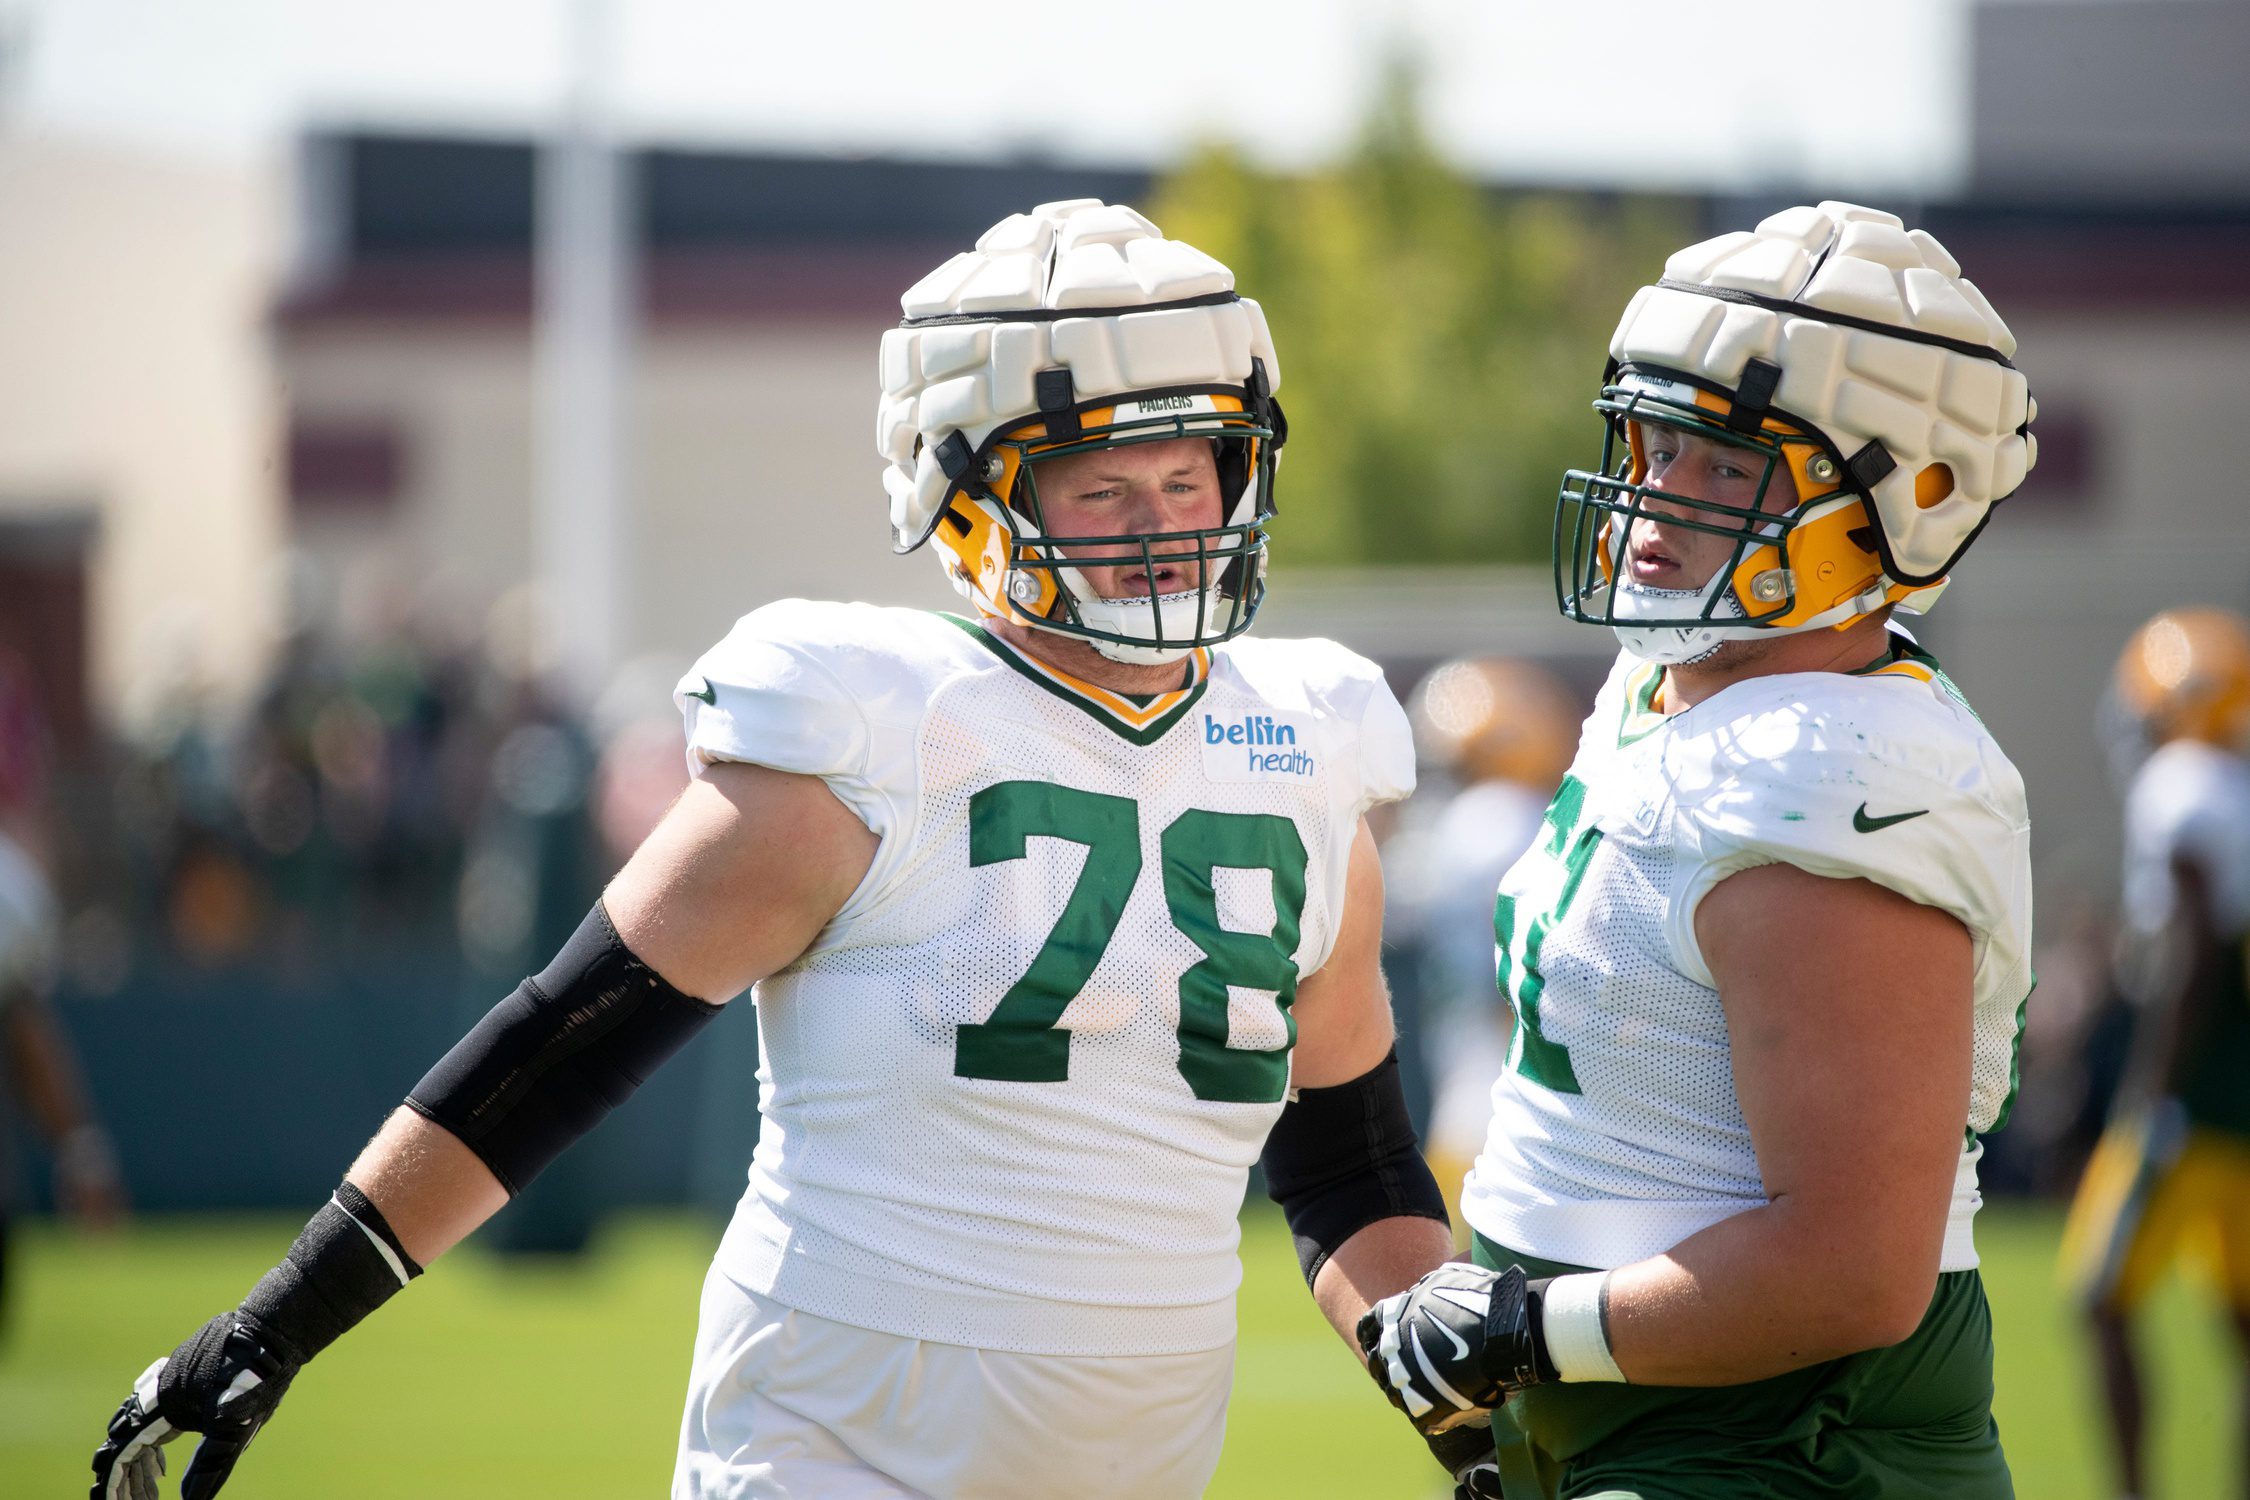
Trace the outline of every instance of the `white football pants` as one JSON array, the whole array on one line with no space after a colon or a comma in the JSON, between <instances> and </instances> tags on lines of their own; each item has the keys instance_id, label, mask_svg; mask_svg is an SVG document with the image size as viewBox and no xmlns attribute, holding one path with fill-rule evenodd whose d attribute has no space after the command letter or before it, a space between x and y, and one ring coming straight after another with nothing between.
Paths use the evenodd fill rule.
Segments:
<instances>
[{"instance_id":1,"label":"white football pants","mask_svg":"<svg viewBox=\"0 0 2250 1500\"><path fill-rule=\"evenodd\" d=\"M1036 1356L933 1343L860 1329L782 1306L744 1288L714 1266L707 1279L672 1491L673 1500L971 1500L1068 1496L1099 1500L1188 1500L1204 1493L1219 1459L1233 1364L1232 1346L1186 1355L1095 1357Z\"/></svg>"}]
</instances>

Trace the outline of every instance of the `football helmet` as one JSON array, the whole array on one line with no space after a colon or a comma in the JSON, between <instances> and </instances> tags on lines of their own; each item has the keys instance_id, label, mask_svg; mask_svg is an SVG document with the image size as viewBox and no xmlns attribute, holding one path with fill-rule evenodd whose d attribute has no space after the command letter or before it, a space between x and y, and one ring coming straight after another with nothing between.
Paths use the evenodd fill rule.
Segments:
<instances>
[{"instance_id":1,"label":"football helmet","mask_svg":"<svg viewBox=\"0 0 2250 1500\"><path fill-rule=\"evenodd\" d=\"M1599 468L1567 472L1557 500L1554 557L1558 604L1570 619L1610 625L1636 655L1673 664L1699 660L1730 639L1844 626L1885 606L1920 613L1937 600L1950 569L2035 462L2034 403L2013 361L2015 338L1937 239L1888 213L1831 200L1774 214L1751 231L1725 234L1672 255L1661 280L1634 295L1613 337L1597 408L1605 431ZM1751 505L1723 504L1650 486L1643 440L1647 424L1668 426L1741 450L1760 482ZM1732 554L1700 588L1671 590L1633 584L1623 568L1628 535L1656 501L1663 524L1729 539ZM1793 502L1766 501L1783 473L1796 488Z\"/></svg>"},{"instance_id":2,"label":"football helmet","mask_svg":"<svg viewBox=\"0 0 2250 1500\"><path fill-rule=\"evenodd\" d=\"M1528 663L1506 658L1459 658L1435 668L1413 691L1408 711L1416 742L1428 762L1445 766L1464 784L1490 780L1510 781L1548 794L1560 781L1575 754L1582 709L1568 690L1549 673Z\"/></svg>"},{"instance_id":3,"label":"football helmet","mask_svg":"<svg viewBox=\"0 0 2250 1500\"><path fill-rule=\"evenodd\" d=\"M949 578L983 613L1089 641L1106 656L1126 663L1166 663L1249 628L1262 598L1276 464L1287 430L1277 401L1279 369L1260 305L1235 293L1231 271L1212 258L1161 233L1133 209L1089 199L1045 204L1005 219L902 296L903 323L882 338L878 435L896 547L903 553L931 543ZM1212 440L1225 501L1218 524L1203 529L1105 536L1048 537L1038 497L1038 463L1111 445L1194 437ZM1087 580L1085 564L1137 566L1153 578L1155 557L1194 566L1195 586L1170 594L1104 599Z\"/></svg>"},{"instance_id":4,"label":"football helmet","mask_svg":"<svg viewBox=\"0 0 2250 1500\"><path fill-rule=\"evenodd\" d=\"M2231 611L2209 607L2187 607L2160 612L2134 633L2118 660L2111 684L2111 711L2121 729L2144 751L2178 739L2190 739L2239 752L2250 739L2250 625Z\"/></svg>"}]
</instances>

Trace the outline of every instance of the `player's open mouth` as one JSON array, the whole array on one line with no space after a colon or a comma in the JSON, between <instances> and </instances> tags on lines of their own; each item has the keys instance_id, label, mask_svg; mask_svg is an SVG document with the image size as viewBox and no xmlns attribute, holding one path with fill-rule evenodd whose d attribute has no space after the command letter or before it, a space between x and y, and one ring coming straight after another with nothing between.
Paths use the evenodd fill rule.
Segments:
<instances>
[{"instance_id":1,"label":"player's open mouth","mask_svg":"<svg viewBox=\"0 0 2250 1500\"><path fill-rule=\"evenodd\" d=\"M1653 583L1671 577L1680 571L1679 561L1658 547L1648 543L1636 542L1630 550L1629 569L1635 581Z\"/></svg>"},{"instance_id":2,"label":"player's open mouth","mask_svg":"<svg viewBox=\"0 0 2250 1500\"><path fill-rule=\"evenodd\" d=\"M1119 579L1119 586L1126 597L1146 597L1152 594L1158 596L1189 591L1192 586L1187 570L1183 567L1159 566L1153 572L1137 569L1122 574Z\"/></svg>"}]
</instances>

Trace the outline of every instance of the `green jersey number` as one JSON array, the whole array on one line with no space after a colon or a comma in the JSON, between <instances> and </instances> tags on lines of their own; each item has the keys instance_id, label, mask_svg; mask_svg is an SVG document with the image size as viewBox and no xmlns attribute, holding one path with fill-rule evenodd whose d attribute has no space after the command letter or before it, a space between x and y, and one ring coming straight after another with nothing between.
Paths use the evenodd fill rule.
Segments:
<instances>
[{"instance_id":1,"label":"green jersey number","mask_svg":"<svg viewBox=\"0 0 2250 1500\"><path fill-rule=\"evenodd\" d=\"M1497 900L1495 914L1499 985L1512 1001L1518 1022L1510 1062L1521 1075L1558 1093L1582 1093L1567 1048L1545 1037L1540 1028L1540 1005L1545 983L1539 960L1546 937L1571 906L1601 840L1601 829L1591 824L1573 834L1585 801L1585 787L1574 777L1566 775L1547 811L1541 834L1543 851L1563 863L1563 881L1552 906L1530 923L1519 952L1515 949L1515 901L1504 893Z\"/></svg>"},{"instance_id":2,"label":"green jersey number","mask_svg":"<svg viewBox=\"0 0 2250 1500\"><path fill-rule=\"evenodd\" d=\"M1282 1098L1295 1025L1291 1012L1297 975L1292 956L1299 942L1308 860L1300 833L1285 816L1188 810L1166 826L1159 839L1162 884L1171 921L1205 956L1180 977L1179 1069L1197 1098L1210 1101L1271 1103ZM998 782L974 795L970 805L970 864L975 868L1025 857L1028 837L1044 835L1084 846L1085 863L1057 921L1028 969L1007 991L986 1021L957 1027L954 1073L962 1077L1028 1082L1067 1080L1070 1033L1056 1023L1098 966L1143 870L1136 801L1041 782ZM1214 872L1219 868L1265 870L1271 874L1275 921L1269 932L1238 931L1219 924ZM1288 1031L1280 1049L1252 1051L1227 1045L1229 987L1274 991Z\"/></svg>"}]
</instances>

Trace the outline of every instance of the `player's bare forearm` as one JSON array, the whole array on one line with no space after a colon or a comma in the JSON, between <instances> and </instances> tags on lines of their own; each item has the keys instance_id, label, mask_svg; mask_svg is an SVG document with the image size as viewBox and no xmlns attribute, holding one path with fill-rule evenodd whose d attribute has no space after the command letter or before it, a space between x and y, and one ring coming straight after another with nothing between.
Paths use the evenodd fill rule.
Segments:
<instances>
[{"instance_id":1,"label":"player's bare forearm","mask_svg":"<svg viewBox=\"0 0 2250 1500\"><path fill-rule=\"evenodd\" d=\"M1661 1255L1616 1270L1608 1280L1608 1322L1613 1358L1632 1383L1713 1387L1754 1381L1898 1341L1913 1331L1928 1300L1903 1314L1904 1301L1882 1289L1898 1281L1934 1284L1937 1256L1932 1245L1927 1272L1901 1277L1840 1223L1785 1201L1735 1216L1697 1234Z\"/></svg>"},{"instance_id":2,"label":"player's bare forearm","mask_svg":"<svg viewBox=\"0 0 2250 1500\"><path fill-rule=\"evenodd\" d=\"M395 1111L352 1164L345 1177L377 1206L413 1259L426 1267L496 1213L508 1200L507 1191L486 1165L452 1133L403 1106Z\"/></svg>"},{"instance_id":3,"label":"player's bare forearm","mask_svg":"<svg viewBox=\"0 0 2250 1500\"><path fill-rule=\"evenodd\" d=\"M1321 1209L1277 1190L1296 1232L1329 1246L1328 1233L1341 1237L1312 1273L1311 1291L1324 1316L1356 1352L1356 1325L1371 1303L1406 1287L1454 1253L1450 1227L1442 1218L1442 1200L1416 1152L1391 1054L1395 1037L1380 961L1383 886L1379 855L1364 819L1355 833L1342 926L1326 965L1300 983L1296 1011L1300 1027L1290 1078L1299 1095L1268 1147L1269 1186L1283 1186L1276 1174L1289 1162L1326 1157L1309 1175L1317 1179L1404 1183L1416 1173L1424 1204L1409 1204L1392 1195L1379 1218L1366 1219L1366 1207ZM1371 1120L1387 1121L1389 1128L1363 1133Z\"/></svg>"},{"instance_id":4,"label":"player's bare forearm","mask_svg":"<svg viewBox=\"0 0 2250 1500\"><path fill-rule=\"evenodd\" d=\"M1317 1307L1357 1356L1361 1350L1355 1331L1361 1318L1376 1301L1409 1287L1421 1276L1455 1256L1451 1227L1441 1221L1424 1217L1395 1217L1376 1221L1352 1236L1320 1267L1311 1288Z\"/></svg>"}]
</instances>

